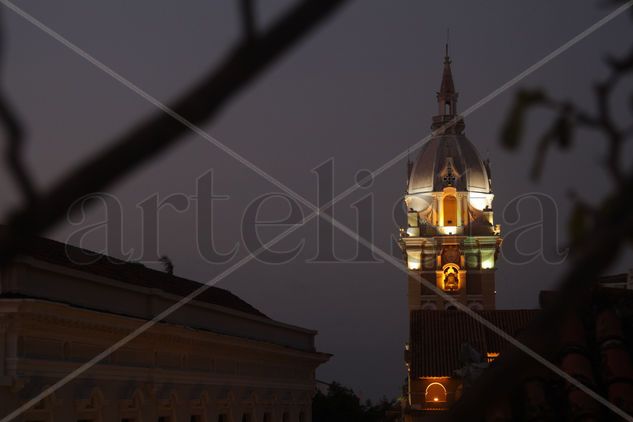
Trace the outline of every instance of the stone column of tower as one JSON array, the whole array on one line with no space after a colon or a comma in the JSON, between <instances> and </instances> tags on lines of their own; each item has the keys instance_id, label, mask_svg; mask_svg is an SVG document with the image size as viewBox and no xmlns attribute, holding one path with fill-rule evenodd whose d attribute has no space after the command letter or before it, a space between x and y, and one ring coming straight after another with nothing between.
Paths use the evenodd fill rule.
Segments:
<instances>
[{"instance_id":1,"label":"stone column of tower","mask_svg":"<svg viewBox=\"0 0 633 422\"><path fill-rule=\"evenodd\" d=\"M433 136L422 148L415 162L409 165L409 178L405 201L408 212L407 227L402 230L401 242L410 274L408 298L409 310L424 309L449 309L448 303L417 280L411 275L418 274L427 281L474 309L495 309L495 268L501 242L500 227L494 224L492 207L493 195L490 171L487 162L482 161L476 148L464 135L465 124L457 112L457 93L455 89L447 47L440 90L437 94L438 114L432 118Z\"/></svg>"}]
</instances>

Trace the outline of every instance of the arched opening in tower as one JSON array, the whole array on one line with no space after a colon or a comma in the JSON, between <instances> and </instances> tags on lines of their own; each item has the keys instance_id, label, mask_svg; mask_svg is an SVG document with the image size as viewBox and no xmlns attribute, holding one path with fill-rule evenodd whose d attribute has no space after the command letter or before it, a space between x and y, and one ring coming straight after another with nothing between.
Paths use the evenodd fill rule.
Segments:
<instances>
[{"instance_id":1,"label":"arched opening in tower","mask_svg":"<svg viewBox=\"0 0 633 422\"><path fill-rule=\"evenodd\" d=\"M447 392L445 387L441 384L437 382L433 382L427 386L425 393L425 398L426 402L447 402Z\"/></svg>"},{"instance_id":2,"label":"arched opening in tower","mask_svg":"<svg viewBox=\"0 0 633 422\"><path fill-rule=\"evenodd\" d=\"M443 204L444 226L457 226L457 201L454 195L448 195L443 199Z\"/></svg>"}]
</instances>

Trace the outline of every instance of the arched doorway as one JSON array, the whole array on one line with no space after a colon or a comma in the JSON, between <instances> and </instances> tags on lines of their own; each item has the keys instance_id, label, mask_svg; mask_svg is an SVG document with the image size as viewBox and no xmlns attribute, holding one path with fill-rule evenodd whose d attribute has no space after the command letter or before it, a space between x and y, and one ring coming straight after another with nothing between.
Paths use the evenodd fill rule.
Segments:
<instances>
[{"instance_id":1,"label":"arched doorway","mask_svg":"<svg viewBox=\"0 0 633 422\"><path fill-rule=\"evenodd\" d=\"M446 389L442 384L437 382L433 382L427 386L425 393L425 402L446 402L447 398L447 394Z\"/></svg>"}]
</instances>

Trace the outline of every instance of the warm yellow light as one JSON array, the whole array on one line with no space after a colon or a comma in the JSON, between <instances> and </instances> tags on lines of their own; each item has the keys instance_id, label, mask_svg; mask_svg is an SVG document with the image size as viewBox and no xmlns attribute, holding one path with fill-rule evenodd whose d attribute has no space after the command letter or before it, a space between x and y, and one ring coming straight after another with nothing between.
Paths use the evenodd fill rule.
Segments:
<instances>
[{"instance_id":1,"label":"warm yellow light","mask_svg":"<svg viewBox=\"0 0 633 422\"><path fill-rule=\"evenodd\" d=\"M496 358L500 355L499 354L498 352L488 352L487 355L487 362L490 363Z\"/></svg>"},{"instance_id":2,"label":"warm yellow light","mask_svg":"<svg viewBox=\"0 0 633 422\"><path fill-rule=\"evenodd\" d=\"M409 259L408 262L408 268L411 270L416 270L420 269L421 265L419 261L415 261L411 259Z\"/></svg>"},{"instance_id":3,"label":"warm yellow light","mask_svg":"<svg viewBox=\"0 0 633 422\"><path fill-rule=\"evenodd\" d=\"M447 391L445 387L440 383L436 382L432 382L426 387L425 394L425 402L446 402L447 398Z\"/></svg>"},{"instance_id":4,"label":"warm yellow light","mask_svg":"<svg viewBox=\"0 0 633 422\"><path fill-rule=\"evenodd\" d=\"M494 268L495 264L494 255L494 251L492 250L483 250L481 253L481 268L484 269L490 269Z\"/></svg>"},{"instance_id":5,"label":"warm yellow light","mask_svg":"<svg viewBox=\"0 0 633 422\"><path fill-rule=\"evenodd\" d=\"M436 273L439 277L440 285L444 291L457 291L461 288L461 284L459 266L452 263L450 263L443 266L442 271L437 271Z\"/></svg>"},{"instance_id":6,"label":"warm yellow light","mask_svg":"<svg viewBox=\"0 0 633 422\"><path fill-rule=\"evenodd\" d=\"M487 206L491 207L493 196L493 194L473 192L468 193L468 201L470 206L482 212Z\"/></svg>"},{"instance_id":7,"label":"warm yellow light","mask_svg":"<svg viewBox=\"0 0 633 422\"><path fill-rule=\"evenodd\" d=\"M455 235L457 232L457 226L441 226L437 228L440 234L445 235Z\"/></svg>"},{"instance_id":8,"label":"warm yellow light","mask_svg":"<svg viewBox=\"0 0 633 422\"><path fill-rule=\"evenodd\" d=\"M470 194L469 197L469 202L472 207L478 210L483 210L487 204L487 202L486 198L482 196L478 197L473 195L474 194Z\"/></svg>"},{"instance_id":9,"label":"warm yellow light","mask_svg":"<svg viewBox=\"0 0 633 422\"><path fill-rule=\"evenodd\" d=\"M408 237L419 237L420 235L420 228L418 227L408 227L406 231Z\"/></svg>"},{"instance_id":10,"label":"warm yellow light","mask_svg":"<svg viewBox=\"0 0 633 422\"><path fill-rule=\"evenodd\" d=\"M458 205L457 198L453 195L446 195L443 200L442 215L442 221L444 226L451 225L457 225Z\"/></svg>"},{"instance_id":11,"label":"warm yellow light","mask_svg":"<svg viewBox=\"0 0 633 422\"><path fill-rule=\"evenodd\" d=\"M421 267L421 251L419 250L407 250L407 265L410 270L419 270Z\"/></svg>"}]
</instances>

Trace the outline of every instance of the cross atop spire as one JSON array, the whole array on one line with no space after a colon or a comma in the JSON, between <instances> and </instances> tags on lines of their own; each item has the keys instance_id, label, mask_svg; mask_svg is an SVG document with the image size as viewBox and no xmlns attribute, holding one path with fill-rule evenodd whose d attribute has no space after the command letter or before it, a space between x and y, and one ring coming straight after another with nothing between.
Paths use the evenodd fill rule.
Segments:
<instances>
[{"instance_id":1,"label":"cross atop spire","mask_svg":"<svg viewBox=\"0 0 633 422\"><path fill-rule=\"evenodd\" d=\"M449 56L449 52L450 34L450 29L451 28L447 27L446 34L445 54L445 58Z\"/></svg>"}]
</instances>

